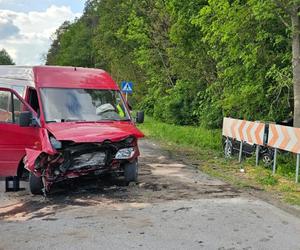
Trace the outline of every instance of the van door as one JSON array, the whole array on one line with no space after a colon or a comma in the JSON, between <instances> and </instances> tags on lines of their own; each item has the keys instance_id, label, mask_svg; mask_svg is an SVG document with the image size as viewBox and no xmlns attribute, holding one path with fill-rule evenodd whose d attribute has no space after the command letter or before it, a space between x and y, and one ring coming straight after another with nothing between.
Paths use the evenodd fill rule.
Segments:
<instances>
[{"instance_id":1,"label":"van door","mask_svg":"<svg viewBox=\"0 0 300 250\"><path fill-rule=\"evenodd\" d=\"M21 163L25 155L25 148L40 149L39 127L19 127L19 121L20 113L25 111L29 111L36 115L34 111L30 107L14 90L4 88L0 88L0 176L16 176L17 174L19 164Z\"/></svg>"}]
</instances>

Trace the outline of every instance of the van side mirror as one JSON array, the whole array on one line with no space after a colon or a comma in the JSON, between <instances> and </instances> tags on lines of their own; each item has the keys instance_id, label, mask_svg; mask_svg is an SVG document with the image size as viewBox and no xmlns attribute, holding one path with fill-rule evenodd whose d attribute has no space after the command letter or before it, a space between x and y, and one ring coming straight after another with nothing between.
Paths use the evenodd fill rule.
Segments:
<instances>
[{"instance_id":1,"label":"van side mirror","mask_svg":"<svg viewBox=\"0 0 300 250\"><path fill-rule=\"evenodd\" d=\"M138 111L136 115L136 123L141 123L139 124L144 123L144 111Z\"/></svg>"},{"instance_id":2,"label":"van side mirror","mask_svg":"<svg viewBox=\"0 0 300 250\"><path fill-rule=\"evenodd\" d=\"M25 111L20 113L19 122L20 127L29 127L32 123L33 117L32 113L28 111Z\"/></svg>"}]
</instances>

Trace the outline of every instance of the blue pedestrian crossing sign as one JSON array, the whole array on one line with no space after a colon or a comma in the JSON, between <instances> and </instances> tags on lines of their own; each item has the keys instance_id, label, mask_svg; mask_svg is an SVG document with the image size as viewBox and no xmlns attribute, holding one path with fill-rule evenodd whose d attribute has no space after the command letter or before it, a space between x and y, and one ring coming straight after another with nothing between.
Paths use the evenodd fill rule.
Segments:
<instances>
[{"instance_id":1,"label":"blue pedestrian crossing sign","mask_svg":"<svg viewBox=\"0 0 300 250\"><path fill-rule=\"evenodd\" d=\"M121 88L122 92L131 94L133 91L133 84L134 83L130 82L123 81L121 84Z\"/></svg>"}]
</instances>

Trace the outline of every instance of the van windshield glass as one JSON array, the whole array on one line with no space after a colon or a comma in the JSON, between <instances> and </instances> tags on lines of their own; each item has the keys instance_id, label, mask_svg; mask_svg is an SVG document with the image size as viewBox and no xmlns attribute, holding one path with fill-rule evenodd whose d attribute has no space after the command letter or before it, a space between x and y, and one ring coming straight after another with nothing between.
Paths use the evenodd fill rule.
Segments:
<instances>
[{"instance_id":1,"label":"van windshield glass","mask_svg":"<svg viewBox=\"0 0 300 250\"><path fill-rule=\"evenodd\" d=\"M46 122L58 122L87 121L103 121L107 120L122 121L130 119L122 98L119 91L110 90L76 89L46 88L41 88L41 96L43 104L44 114Z\"/></svg>"}]
</instances>

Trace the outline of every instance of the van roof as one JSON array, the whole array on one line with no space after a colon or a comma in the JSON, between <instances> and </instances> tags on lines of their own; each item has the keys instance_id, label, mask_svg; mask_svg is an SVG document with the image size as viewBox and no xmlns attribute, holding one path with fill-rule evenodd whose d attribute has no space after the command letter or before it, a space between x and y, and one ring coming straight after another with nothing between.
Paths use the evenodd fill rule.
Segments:
<instances>
[{"instance_id":1,"label":"van roof","mask_svg":"<svg viewBox=\"0 0 300 250\"><path fill-rule=\"evenodd\" d=\"M15 81L9 84L27 85L35 87L45 87L68 88L77 88L100 89L108 89L117 90L119 89L117 85L113 80L109 74L103 70L99 69L95 69L76 67L43 66L35 66L31 67L25 66L0 66L0 81Z\"/></svg>"},{"instance_id":2,"label":"van roof","mask_svg":"<svg viewBox=\"0 0 300 250\"><path fill-rule=\"evenodd\" d=\"M30 86L35 87L32 67L28 67L10 66L0 66L0 84L12 85L25 86Z\"/></svg>"}]
</instances>

